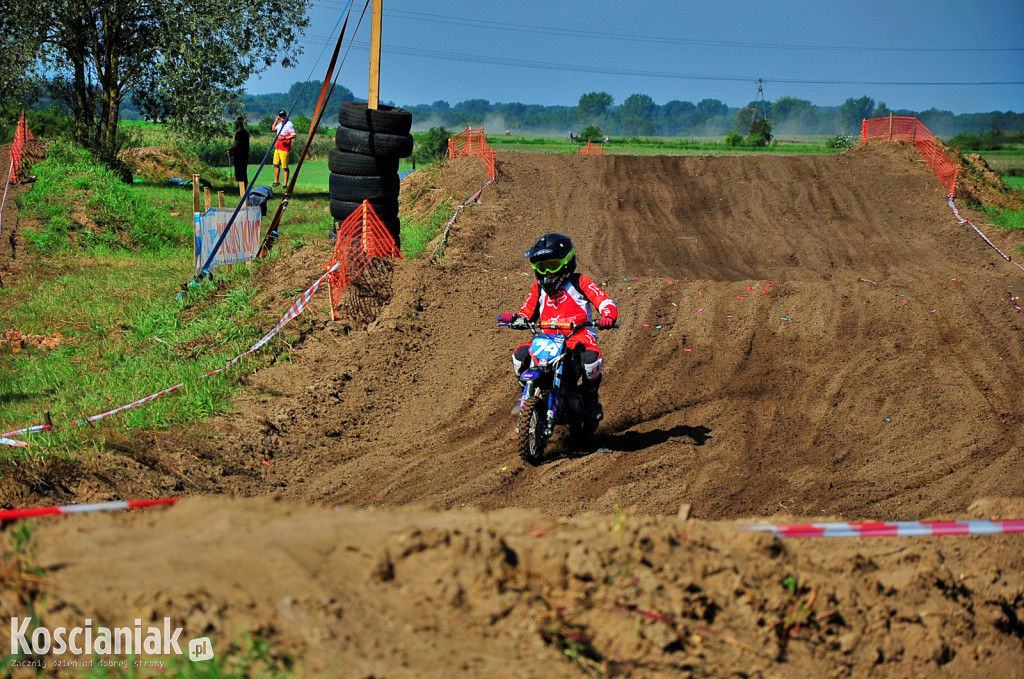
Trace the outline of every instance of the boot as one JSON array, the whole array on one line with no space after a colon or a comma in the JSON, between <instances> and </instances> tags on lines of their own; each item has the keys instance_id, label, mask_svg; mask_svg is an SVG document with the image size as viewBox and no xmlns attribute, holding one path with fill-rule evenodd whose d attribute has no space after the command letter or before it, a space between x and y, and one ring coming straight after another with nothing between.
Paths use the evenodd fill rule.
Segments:
<instances>
[{"instance_id":1,"label":"boot","mask_svg":"<svg viewBox=\"0 0 1024 679\"><path fill-rule=\"evenodd\" d=\"M581 384L580 392L584 407L586 408L592 421L596 423L603 419L603 407L599 400L599 391L601 380L599 376L597 380L591 381L584 379Z\"/></svg>"}]
</instances>

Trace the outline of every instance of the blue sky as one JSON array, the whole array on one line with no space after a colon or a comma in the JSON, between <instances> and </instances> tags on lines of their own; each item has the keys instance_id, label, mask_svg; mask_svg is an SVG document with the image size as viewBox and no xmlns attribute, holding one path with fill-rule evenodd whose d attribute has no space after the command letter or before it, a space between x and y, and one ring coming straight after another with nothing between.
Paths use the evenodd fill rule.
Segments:
<instances>
[{"instance_id":1,"label":"blue sky","mask_svg":"<svg viewBox=\"0 0 1024 679\"><path fill-rule=\"evenodd\" d=\"M648 94L658 105L674 99L695 102L709 97L738 108L755 99L761 77L765 99L794 96L824 107L866 95L895 109L923 110L932 107L953 112L1024 111L1024 1L876 0L742 2L639 1L632 2L533 0L490 2L384 0L380 99L405 106L445 100L452 104L468 99L574 106L584 92L607 91L618 104L632 93ZM302 40L304 52L296 69L272 68L247 83L249 93L284 92L294 81L323 79L347 0L314 0L310 26ZM366 0L355 0L345 45L355 38L337 81L365 100L368 93L370 10L354 36L352 29Z\"/></svg>"}]
</instances>

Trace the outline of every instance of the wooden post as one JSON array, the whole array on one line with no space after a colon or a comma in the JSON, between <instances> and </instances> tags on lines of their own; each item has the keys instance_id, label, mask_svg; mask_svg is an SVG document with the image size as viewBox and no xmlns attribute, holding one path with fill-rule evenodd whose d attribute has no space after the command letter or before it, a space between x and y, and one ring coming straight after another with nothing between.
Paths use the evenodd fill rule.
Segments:
<instances>
[{"instance_id":1,"label":"wooden post","mask_svg":"<svg viewBox=\"0 0 1024 679\"><path fill-rule=\"evenodd\" d=\"M368 210L369 204L367 199L362 202L362 244L364 252L368 252L367 232L368 216Z\"/></svg>"},{"instance_id":2,"label":"wooden post","mask_svg":"<svg viewBox=\"0 0 1024 679\"><path fill-rule=\"evenodd\" d=\"M914 120L914 124L912 134L912 144L916 145L916 133L918 125L918 119L916 115L915 114Z\"/></svg>"},{"instance_id":3,"label":"wooden post","mask_svg":"<svg viewBox=\"0 0 1024 679\"><path fill-rule=\"evenodd\" d=\"M893 113L891 112L889 116L889 125L888 140L892 142L893 134Z\"/></svg>"},{"instance_id":4,"label":"wooden post","mask_svg":"<svg viewBox=\"0 0 1024 679\"><path fill-rule=\"evenodd\" d=\"M217 195L218 197L218 207L222 208L226 206L224 191L218 191Z\"/></svg>"},{"instance_id":5,"label":"wooden post","mask_svg":"<svg viewBox=\"0 0 1024 679\"><path fill-rule=\"evenodd\" d=\"M239 196L244 198L245 192L246 184L243 182L238 182L239 188ZM247 201L243 203L242 208L247 207Z\"/></svg>"},{"instance_id":6,"label":"wooden post","mask_svg":"<svg viewBox=\"0 0 1024 679\"><path fill-rule=\"evenodd\" d=\"M372 25L370 55L370 63L368 109L377 109L379 104L380 59L381 45L382 0L373 0L372 15Z\"/></svg>"},{"instance_id":7,"label":"wooden post","mask_svg":"<svg viewBox=\"0 0 1024 679\"><path fill-rule=\"evenodd\" d=\"M199 177L198 173L191 176L193 191L193 213L200 213L200 206Z\"/></svg>"},{"instance_id":8,"label":"wooden post","mask_svg":"<svg viewBox=\"0 0 1024 679\"><path fill-rule=\"evenodd\" d=\"M212 205L212 200L211 191L208 187L204 187L204 201L205 211L209 211Z\"/></svg>"}]
</instances>

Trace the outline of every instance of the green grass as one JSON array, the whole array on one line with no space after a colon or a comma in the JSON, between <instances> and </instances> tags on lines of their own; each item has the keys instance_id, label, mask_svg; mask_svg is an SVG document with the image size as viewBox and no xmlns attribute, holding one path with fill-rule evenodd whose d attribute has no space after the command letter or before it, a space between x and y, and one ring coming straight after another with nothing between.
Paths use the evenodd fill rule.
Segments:
<instances>
[{"instance_id":1,"label":"green grass","mask_svg":"<svg viewBox=\"0 0 1024 679\"><path fill-rule=\"evenodd\" d=\"M280 338L224 376L200 378L249 348L266 331L267 321L259 317L253 303L257 291L250 266L215 270L215 281L191 288L180 303L175 297L193 273L192 226L192 191L171 185L125 184L109 179L84 158L69 167L65 153L58 152L32 169L39 179L21 201L22 214L34 213L40 222L21 219L22 230L32 249L20 255L29 262L23 281L0 288L0 329L49 336L59 332L65 339L54 352L31 346L17 354L0 353L0 432L42 422L44 412L52 413L55 432L32 437L30 448L0 448L0 460L29 454L75 454L87 448L96 430L158 429L194 422L227 409L240 372L288 350ZM302 181L281 225L282 240L271 256L279 256L296 246L324 237L332 225L325 186L320 186ZM67 427L67 423L112 409L182 382L182 390L90 426ZM70 210L80 209L92 219L116 203L118 219L107 223L100 220L90 227L95 237L84 240L60 220ZM122 234L150 230L140 238L125 241ZM109 232L123 237L111 245L105 241ZM281 300L282 315L291 301ZM267 220L278 207L274 200ZM325 240L324 262L330 257Z\"/></svg>"},{"instance_id":2,"label":"green grass","mask_svg":"<svg viewBox=\"0 0 1024 679\"><path fill-rule=\"evenodd\" d=\"M246 635L241 644L232 644L224 649L214 649L215 655L211 660L193 662L185 655L155 656L146 658L107 656L96 656L93 668L81 667L75 676L85 679L141 679L156 675L187 679L268 679L294 676L296 672L295 661L290 655L272 652L270 645L266 640ZM108 663L119 663L109 666L95 666L101 658ZM160 663L160 666L143 665L147 663Z\"/></svg>"}]
</instances>

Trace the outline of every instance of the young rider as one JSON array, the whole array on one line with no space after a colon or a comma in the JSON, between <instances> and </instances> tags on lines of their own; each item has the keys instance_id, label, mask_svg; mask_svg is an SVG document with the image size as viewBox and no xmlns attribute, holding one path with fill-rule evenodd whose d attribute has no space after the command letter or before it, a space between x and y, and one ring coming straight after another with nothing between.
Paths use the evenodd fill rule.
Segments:
<instances>
[{"instance_id":1,"label":"young rider","mask_svg":"<svg viewBox=\"0 0 1024 679\"><path fill-rule=\"evenodd\" d=\"M518 312L507 312L498 317L502 323L513 323L520 317L536 322L567 321L578 323L597 319L599 329L611 329L617 318L617 307L605 291L588 277L577 272L576 251L570 238L561 233L550 233L541 237L524 256L530 260L536 279L524 303ZM593 420L600 421L603 417L603 409L598 396L601 381L602 363L601 353L596 343L596 330L587 326L572 333L567 343L569 349L579 352L580 363L584 370L581 394ZM518 376L529 366L529 341L517 347L513 354L513 366ZM554 330L561 334L570 335L569 330Z\"/></svg>"}]
</instances>

